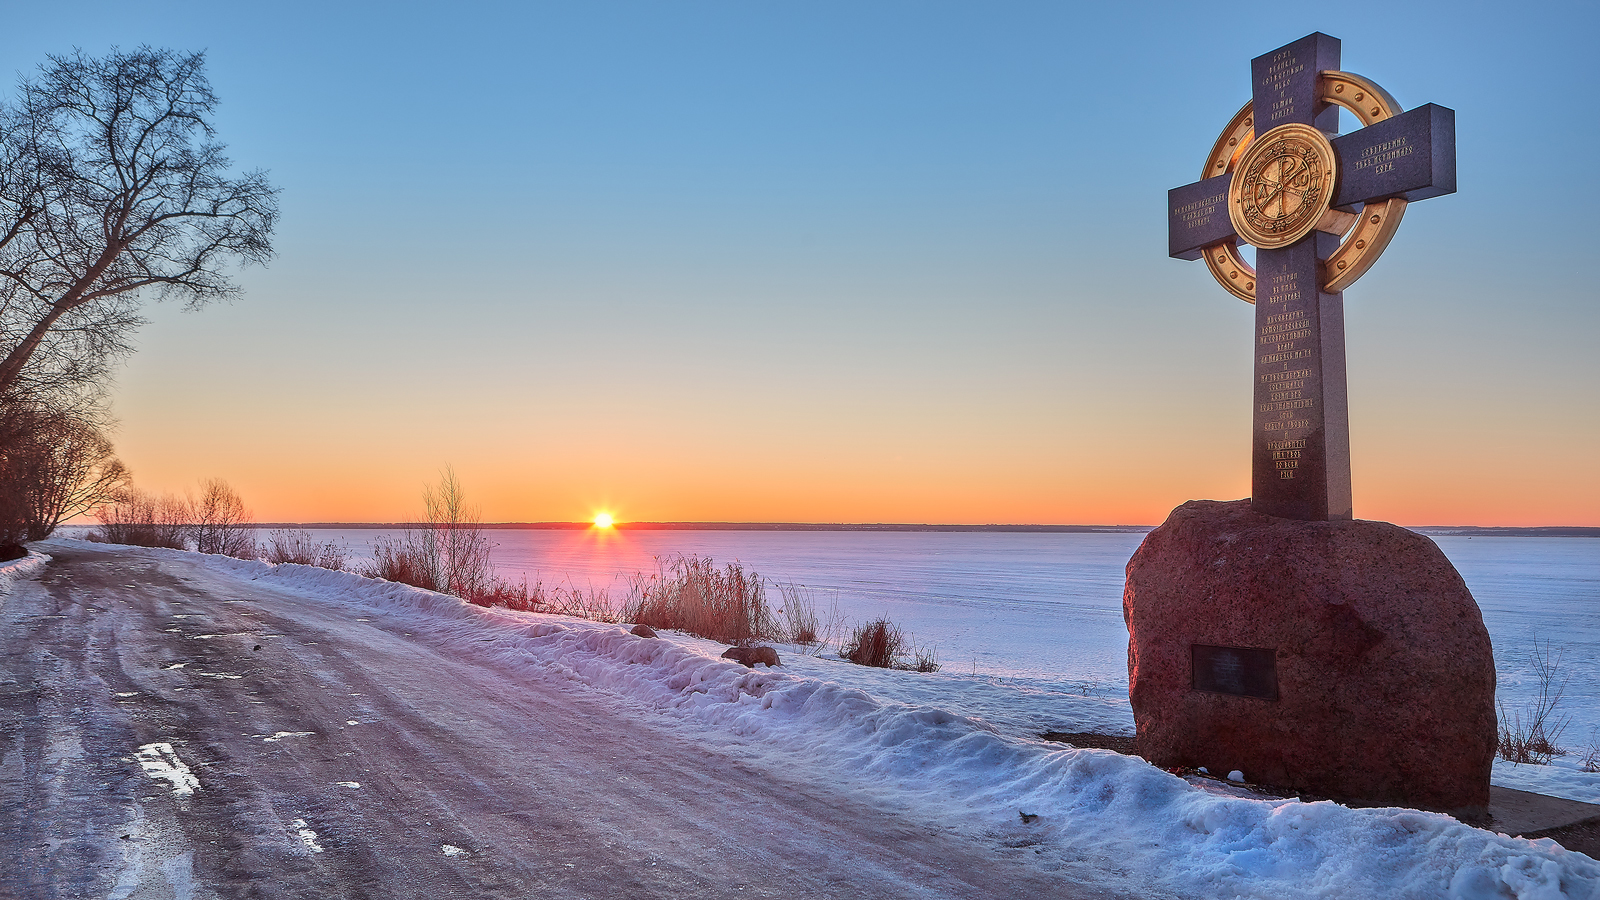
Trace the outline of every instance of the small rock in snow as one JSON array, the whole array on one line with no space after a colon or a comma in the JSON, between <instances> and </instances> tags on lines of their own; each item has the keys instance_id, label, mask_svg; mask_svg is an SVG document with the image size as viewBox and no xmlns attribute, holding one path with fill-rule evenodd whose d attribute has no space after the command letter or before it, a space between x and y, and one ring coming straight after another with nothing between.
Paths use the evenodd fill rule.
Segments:
<instances>
[{"instance_id":1,"label":"small rock in snow","mask_svg":"<svg viewBox=\"0 0 1600 900\"><path fill-rule=\"evenodd\" d=\"M776 649L769 646L758 647L730 647L721 654L721 658L730 659L749 668L753 668L759 662L770 668L781 664Z\"/></svg>"},{"instance_id":2,"label":"small rock in snow","mask_svg":"<svg viewBox=\"0 0 1600 900\"><path fill-rule=\"evenodd\" d=\"M1228 773L1227 779L1231 781L1240 783L1244 783L1245 779L1241 770L1233 770Z\"/></svg>"}]
</instances>

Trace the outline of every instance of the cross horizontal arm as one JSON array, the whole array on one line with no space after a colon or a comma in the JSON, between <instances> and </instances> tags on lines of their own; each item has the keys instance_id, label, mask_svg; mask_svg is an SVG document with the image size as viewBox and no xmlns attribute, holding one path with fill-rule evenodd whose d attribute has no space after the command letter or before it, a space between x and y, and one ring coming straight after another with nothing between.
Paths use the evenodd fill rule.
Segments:
<instances>
[{"instance_id":1,"label":"cross horizontal arm","mask_svg":"<svg viewBox=\"0 0 1600 900\"><path fill-rule=\"evenodd\" d=\"M1228 192L1232 177L1230 173L1169 190L1169 257L1192 260L1201 258L1202 248L1234 236L1235 232L1228 210Z\"/></svg>"},{"instance_id":2,"label":"cross horizontal arm","mask_svg":"<svg viewBox=\"0 0 1600 900\"><path fill-rule=\"evenodd\" d=\"M1395 197L1414 201L1456 192L1455 143L1455 110L1433 104L1427 104L1335 139L1331 143L1338 158L1339 182L1332 206L1337 208Z\"/></svg>"}]
</instances>

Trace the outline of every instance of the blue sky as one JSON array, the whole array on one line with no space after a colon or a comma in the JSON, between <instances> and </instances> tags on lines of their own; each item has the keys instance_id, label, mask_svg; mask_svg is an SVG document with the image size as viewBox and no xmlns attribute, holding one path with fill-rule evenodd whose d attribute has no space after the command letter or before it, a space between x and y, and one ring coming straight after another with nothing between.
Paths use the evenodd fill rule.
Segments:
<instances>
[{"instance_id":1,"label":"blue sky","mask_svg":"<svg viewBox=\"0 0 1600 900\"><path fill-rule=\"evenodd\" d=\"M493 520L576 519L605 507L633 519L1156 522L1182 500L1248 494L1250 308L1217 289L1201 265L1164 258L1166 189L1194 180L1212 140L1249 94L1249 59L1318 29L1343 39L1343 68L1379 81L1407 108L1430 101L1457 109L1460 194L1414 204L1384 259L1346 294L1357 515L1412 523L1600 523L1599 305L1589 270L1599 230L1594 117L1582 110L1600 87L1591 43L1600 19L1593 4L1397 4L1356 17L1256 2L1216 13L1199 4L715 3L134 5L64 2L12 10L0 54L19 73L54 53L143 44L207 50L221 137L240 166L266 168L284 192L275 263L242 273L243 299L193 315L157 307L117 385L118 446L142 485L166 491L222 475L267 519L389 519L413 515L420 485L450 462Z\"/></svg>"}]
</instances>

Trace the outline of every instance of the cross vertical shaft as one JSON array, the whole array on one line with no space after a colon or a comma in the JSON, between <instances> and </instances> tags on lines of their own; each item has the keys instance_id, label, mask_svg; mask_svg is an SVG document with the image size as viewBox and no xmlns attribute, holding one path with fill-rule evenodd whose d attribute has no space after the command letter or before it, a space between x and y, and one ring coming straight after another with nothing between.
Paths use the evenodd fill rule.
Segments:
<instances>
[{"instance_id":1,"label":"cross vertical shaft","mask_svg":"<svg viewBox=\"0 0 1600 900\"><path fill-rule=\"evenodd\" d=\"M1281 250L1257 250L1256 349L1252 454L1252 509L1265 514L1303 520L1351 519L1352 510L1342 294L1322 292L1320 259L1338 247L1335 235L1316 234Z\"/></svg>"},{"instance_id":2,"label":"cross vertical shaft","mask_svg":"<svg viewBox=\"0 0 1600 900\"><path fill-rule=\"evenodd\" d=\"M1342 295L1323 293L1320 261L1338 248L1338 239L1315 231L1306 238L1281 249L1258 249L1256 257L1258 295L1256 310L1252 460L1252 508L1263 514L1303 520L1350 519L1352 511ZM1318 101L1317 73L1340 68L1340 41L1318 32L1252 61L1253 113L1258 134L1292 122L1336 133L1338 108Z\"/></svg>"}]
</instances>

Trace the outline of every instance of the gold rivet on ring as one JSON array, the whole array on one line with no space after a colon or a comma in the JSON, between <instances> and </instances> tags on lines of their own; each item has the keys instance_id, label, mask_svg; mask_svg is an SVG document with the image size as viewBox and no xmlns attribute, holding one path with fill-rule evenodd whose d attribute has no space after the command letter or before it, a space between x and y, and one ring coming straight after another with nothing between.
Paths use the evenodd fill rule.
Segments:
<instances>
[{"instance_id":1,"label":"gold rivet on ring","mask_svg":"<svg viewBox=\"0 0 1600 900\"><path fill-rule=\"evenodd\" d=\"M1366 242L1363 240L1358 240L1355 245L1358 250L1362 249L1366 246Z\"/></svg>"},{"instance_id":2,"label":"gold rivet on ring","mask_svg":"<svg viewBox=\"0 0 1600 900\"><path fill-rule=\"evenodd\" d=\"M1364 95L1361 93L1357 93L1353 99L1358 102L1362 101L1364 99Z\"/></svg>"},{"instance_id":3,"label":"gold rivet on ring","mask_svg":"<svg viewBox=\"0 0 1600 900\"><path fill-rule=\"evenodd\" d=\"M1342 83L1335 86L1335 93L1342 93L1344 89L1344 85Z\"/></svg>"},{"instance_id":4,"label":"gold rivet on ring","mask_svg":"<svg viewBox=\"0 0 1600 900\"><path fill-rule=\"evenodd\" d=\"M1246 290L1254 291L1255 287L1254 282L1249 282L1246 286Z\"/></svg>"},{"instance_id":5,"label":"gold rivet on ring","mask_svg":"<svg viewBox=\"0 0 1600 900\"><path fill-rule=\"evenodd\" d=\"M1239 273L1236 271L1230 273L1230 279L1237 279Z\"/></svg>"},{"instance_id":6,"label":"gold rivet on ring","mask_svg":"<svg viewBox=\"0 0 1600 900\"><path fill-rule=\"evenodd\" d=\"M1347 262L1341 260L1338 264L1338 269L1342 271L1347 267Z\"/></svg>"},{"instance_id":7,"label":"gold rivet on ring","mask_svg":"<svg viewBox=\"0 0 1600 900\"><path fill-rule=\"evenodd\" d=\"M1371 110L1371 114L1375 116L1380 113L1380 108L1375 106Z\"/></svg>"},{"instance_id":8,"label":"gold rivet on ring","mask_svg":"<svg viewBox=\"0 0 1600 900\"><path fill-rule=\"evenodd\" d=\"M1370 222L1374 224L1378 223L1380 220L1380 216L1377 214L1373 214L1370 219Z\"/></svg>"}]
</instances>

